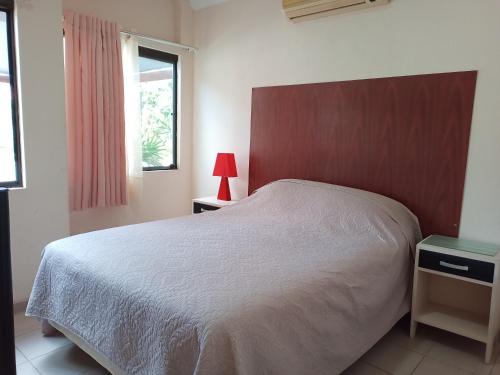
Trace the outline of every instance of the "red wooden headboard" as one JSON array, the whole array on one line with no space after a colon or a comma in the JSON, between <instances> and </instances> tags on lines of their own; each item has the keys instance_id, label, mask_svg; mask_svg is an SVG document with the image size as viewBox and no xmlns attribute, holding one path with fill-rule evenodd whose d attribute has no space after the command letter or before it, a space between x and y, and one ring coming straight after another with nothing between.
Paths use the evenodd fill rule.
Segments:
<instances>
[{"instance_id":1,"label":"red wooden headboard","mask_svg":"<svg viewBox=\"0 0 500 375\"><path fill-rule=\"evenodd\" d=\"M257 88L253 89L249 176L249 193L272 181L284 178L295 178L319 181L358 188L382 194L402 202L418 216L424 236L433 233L457 236L460 219L477 71L461 72L288 86Z\"/></svg>"}]
</instances>

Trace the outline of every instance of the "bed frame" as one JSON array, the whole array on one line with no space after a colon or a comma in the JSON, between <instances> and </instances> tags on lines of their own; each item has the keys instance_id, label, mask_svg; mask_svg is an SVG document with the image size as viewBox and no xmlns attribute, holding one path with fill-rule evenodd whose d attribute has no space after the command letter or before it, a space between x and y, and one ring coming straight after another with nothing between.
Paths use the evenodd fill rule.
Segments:
<instances>
[{"instance_id":1,"label":"bed frame","mask_svg":"<svg viewBox=\"0 0 500 375\"><path fill-rule=\"evenodd\" d=\"M42 331L44 334L51 335L57 334L57 330L61 333L96 361L100 365L109 372L114 375L126 375L122 370L115 365L107 358L96 350L84 340L67 329L52 321L48 322L45 319L42 323Z\"/></svg>"},{"instance_id":2,"label":"bed frame","mask_svg":"<svg viewBox=\"0 0 500 375\"><path fill-rule=\"evenodd\" d=\"M475 91L477 71L459 72L287 86L253 88L249 175L249 193L270 182L285 178L307 179L354 187L385 195L401 202L414 212L419 219L424 236L434 233L452 236L458 236Z\"/></svg>"}]
</instances>

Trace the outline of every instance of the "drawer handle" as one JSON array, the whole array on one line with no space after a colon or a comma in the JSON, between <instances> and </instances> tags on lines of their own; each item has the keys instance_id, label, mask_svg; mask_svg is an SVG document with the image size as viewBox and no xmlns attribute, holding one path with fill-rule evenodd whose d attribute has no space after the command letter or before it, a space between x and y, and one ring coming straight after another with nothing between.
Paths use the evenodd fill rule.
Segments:
<instances>
[{"instance_id":1,"label":"drawer handle","mask_svg":"<svg viewBox=\"0 0 500 375\"><path fill-rule=\"evenodd\" d=\"M463 266L457 265L442 261L439 262L439 263L441 266L457 270L465 271L469 271L469 267L467 266Z\"/></svg>"}]
</instances>

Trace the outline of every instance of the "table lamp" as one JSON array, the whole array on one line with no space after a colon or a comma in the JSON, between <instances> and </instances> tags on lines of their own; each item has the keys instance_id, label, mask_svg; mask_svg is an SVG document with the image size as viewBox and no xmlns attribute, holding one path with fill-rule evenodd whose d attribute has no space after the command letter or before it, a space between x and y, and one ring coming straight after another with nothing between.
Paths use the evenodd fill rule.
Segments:
<instances>
[{"instance_id":1,"label":"table lamp","mask_svg":"<svg viewBox=\"0 0 500 375\"><path fill-rule=\"evenodd\" d=\"M231 201L231 196L228 179L230 177L238 177L237 172L235 160L234 153L218 153L214 167L213 176L220 176L221 178L217 199L227 201Z\"/></svg>"}]
</instances>

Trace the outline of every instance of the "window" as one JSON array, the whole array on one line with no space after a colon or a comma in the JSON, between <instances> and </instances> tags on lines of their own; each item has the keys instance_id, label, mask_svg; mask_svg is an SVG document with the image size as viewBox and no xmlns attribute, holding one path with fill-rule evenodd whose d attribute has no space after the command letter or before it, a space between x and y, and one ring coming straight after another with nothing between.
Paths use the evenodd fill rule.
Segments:
<instances>
[{"instance_id":1,"label":"window","mask_svg":"<svg viewBox=\"0 0 500 375\"><path fill-rule=\"evenodd\" d=\"M22 185L20 148L17 107L17 96L14 58L13 13L13 1L0 0L0 187L17 187Z\"/></svg>"},{"instance_id":2,"label":"window","mask_svg":"<svg viewBox=\"0 0 500 375\"><path fill-rule=\"evenodd\" d=\"M139 46L140 95L141 99L141 131L143 166L144 171L177 169L177 68L178 56Z\"/></svg>"}]
</instances>

